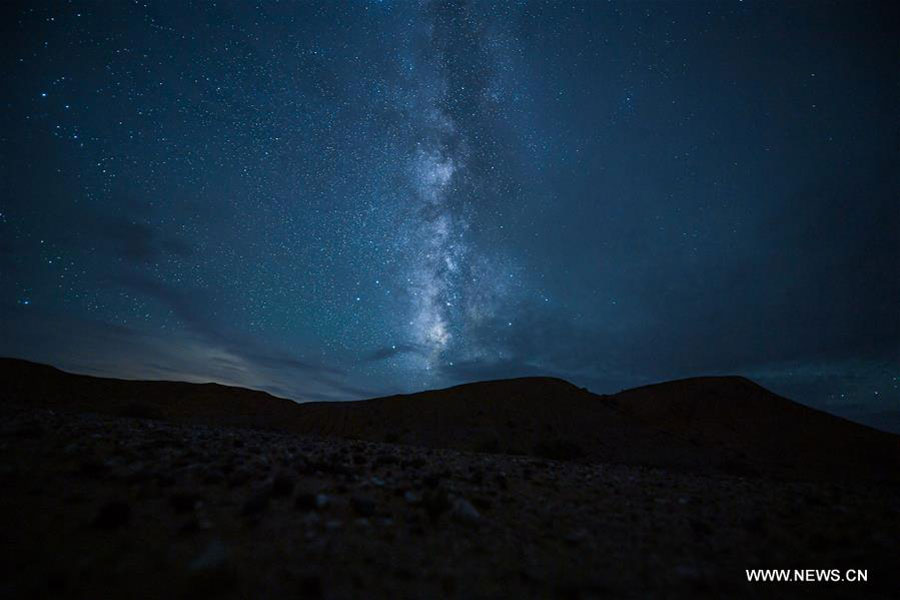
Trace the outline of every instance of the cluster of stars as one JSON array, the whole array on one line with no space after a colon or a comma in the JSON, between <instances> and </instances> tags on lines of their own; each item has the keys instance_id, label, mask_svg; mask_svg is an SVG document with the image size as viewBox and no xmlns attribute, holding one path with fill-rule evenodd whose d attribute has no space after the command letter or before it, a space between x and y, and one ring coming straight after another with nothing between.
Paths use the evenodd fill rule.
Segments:
<instances>
[{"instance_id":1,"label":"cluster of stars","mask_svg":"<svg viewBox=\"0 0 900 600\"><path fill-rule=\"evenodd\" d=\"M869 363L829 362L829 373L863 373L859 385L799 368L782 377L777 365L842 351L880 358L897 336L896 286L886 274L897 261L896 179L889 172L895 152L883 118L898 103L887 73L893 46L878 29L880 4L853 9L830 4L811 17L800 4L765 8L727 3L432 2L203 3L113 3L88 6L37 1L7 8L6 75L2 124L4 198L0 212L0 316L5 329L3 352L74 363L86 356L96 372L128 355L136 367L275 389L286 395L323 399L408 390L483 378L551 372L600 390L707 372L758 373L761 383L799 382L797 400L834 397L836 403L896 396L896 382ZM782 23L808 23L786 38ZM846 28L816 27L832 19Z\"/></svg>"}]
</instances>

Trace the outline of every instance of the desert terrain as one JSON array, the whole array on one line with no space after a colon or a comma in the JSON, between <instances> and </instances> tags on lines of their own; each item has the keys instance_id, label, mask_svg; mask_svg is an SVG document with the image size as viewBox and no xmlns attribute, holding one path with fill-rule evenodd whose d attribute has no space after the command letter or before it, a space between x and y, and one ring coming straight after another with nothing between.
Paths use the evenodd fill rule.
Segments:
<instances>
[{"instance_id":1,"label":"desert terrain","mask_svg":"<svg viewBox=\"0 0 900 600\"><path fill-rule=\"evenodd\" d=\"M1 598L216 597L400 598L891 597L896 593L900 532L900 487L897 483L898 438L792 403L740 378L687 380L600 397L553 379L504 381L356 403L299 405L257 392L219 386L110 380L72 375L39 364L2 361L0 440L3 524ZM867 569L867 583L747 583L745 568Z\"/></svg>"}]
</instances>

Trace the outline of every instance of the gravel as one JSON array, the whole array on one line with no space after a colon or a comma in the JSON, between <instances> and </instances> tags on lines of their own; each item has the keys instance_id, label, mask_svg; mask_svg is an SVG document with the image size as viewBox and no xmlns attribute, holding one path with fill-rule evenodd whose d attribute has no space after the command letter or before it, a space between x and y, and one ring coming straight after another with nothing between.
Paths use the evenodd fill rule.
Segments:
<instances>
[{"instance_id":1,"label":"gravel","mask_svg":"<svg viewBox=\"0 0 900 600\"><path fill-rule=\"evenodd\" d=\"M895 488L703 475L612 464L576 464L509 455L473 453L301 436L257 430L175 425L166 422L41 410L6 408L0 416L0 474L5 482L0 507L7 516L0 542L3 589L21 597L176 597L210 594L225 598L256 597L391 598L588 597L752 598L771 593L786 597L823 593L889 597L896 588L896 558L900 553L900 509ZM869 583L852 585L785 584L777 588L747 584L744 568L868 568Z\"/></svg>"}]
</instances>

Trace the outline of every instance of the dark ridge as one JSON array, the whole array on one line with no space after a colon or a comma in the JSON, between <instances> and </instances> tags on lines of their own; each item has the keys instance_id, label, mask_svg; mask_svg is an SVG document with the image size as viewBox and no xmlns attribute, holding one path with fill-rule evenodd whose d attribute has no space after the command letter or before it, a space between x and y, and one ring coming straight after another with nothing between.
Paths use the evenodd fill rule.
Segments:
<instances>
[{"instance_id":1,"label":"dark ridge","mask_svg":"<svg viewBox=\"0 0 900 600\"><path fill-rule=\"evenodd\" d=\"M546 459L631 464L688 471L765 476L790 479L900 481L900 436L881 432L788 400L743 377L698 377L644 386L608 396L594 394L558 378L531 377L470 383L443 389L350 402L320 402L300 404L261 392L220 385L156 381L131 381L70 374L48 366L15 359L0 359L0 404L10 408L17 404L143 418L154 418L198 424L281 430L297 433L470 451L538 456Z\"/></svg>"}]
</instances>

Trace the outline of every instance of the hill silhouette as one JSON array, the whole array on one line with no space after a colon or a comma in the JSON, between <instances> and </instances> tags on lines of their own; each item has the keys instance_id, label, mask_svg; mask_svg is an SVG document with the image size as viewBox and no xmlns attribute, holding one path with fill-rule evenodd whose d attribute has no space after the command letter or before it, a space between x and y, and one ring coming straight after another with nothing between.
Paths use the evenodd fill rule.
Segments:
<instances>
[{"instance_id":1,"label":"hill silhouette","mask_svg":"<svg viewBox=\"0 0 900 600\"><path fill-rule=\"evenodd\" d=\"M541 458L649 466L696 472L716 472L734 475L763 475L792 479L897 481L900 477L900 438L784 399L742 377L702 377L662 383L600 396L559 379L535 377L472 383L444 389L351 402L320 402L300 404L262 392L220 385L157 381L133 381L69 374L54 368L17 359L0 359L0 402L130 417L164 419L182 423L232 426L459 450L537 456Z\"/></svg>"},{"instance_id":2,"label":"hill silhouette","mask_svg":"<svg viewBox=\"0 0 900 600\"><path fill-rule=\"evenodd\" d=\"M196 383L115 379L68 373L51 366L18 359L2 358L0 362L0 403L25 403L53 409L72 410L119 416L163 419L188 423L229 425L268 429L296 414L297 404L293 401L275 397L265 392L211 383Z\"/></svg>"}]
</instances>

